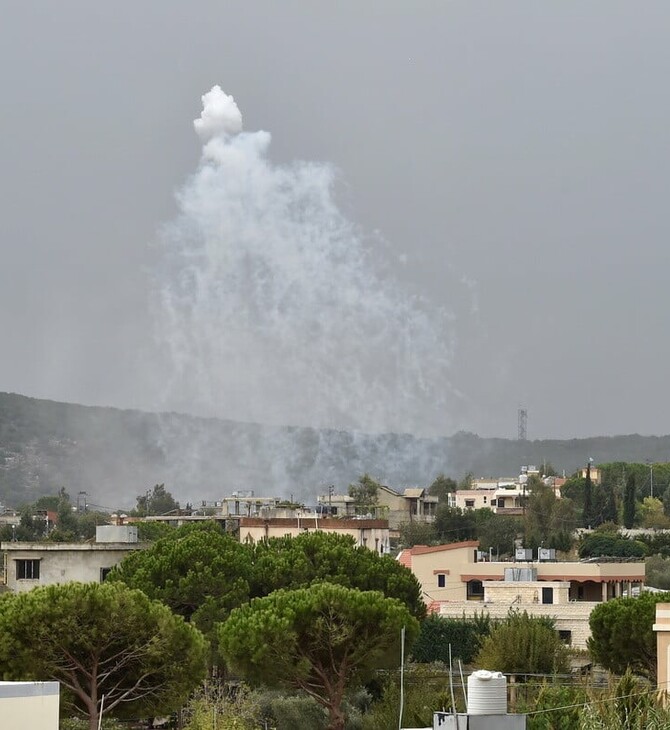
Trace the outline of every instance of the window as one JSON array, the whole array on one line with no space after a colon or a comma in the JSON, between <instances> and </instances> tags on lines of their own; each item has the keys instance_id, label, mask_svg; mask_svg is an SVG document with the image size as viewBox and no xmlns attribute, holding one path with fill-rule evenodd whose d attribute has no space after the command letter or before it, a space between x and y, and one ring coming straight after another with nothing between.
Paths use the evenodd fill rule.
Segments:
<instances>
[{"instance_id":1,"label":"window","mask_svg":"<svg viewBox=\"0 0 670 730\"><path fill-rule=\"evenodd\" d=\"M549 587L542 587L542 604L553 604L553 588Z\"/></svg>"},{"instance_id":2,"label":"window","mask_svg":"<svg viewBox=\"0 0 670 730\"><path fill-rule=\"evenodd\" d=\"M475 504L475 500L473 499L466 499L465 502L465 507L468 508L474 508Z\"/></svg>"},{"instance_id":3,"label":"window","mask_svg":"<svg viewBox=\"0 0 670 730\"><path fill-rule=\"evenodd\" d=\"M571 644L571 631L569 630L560 630L558 631L559 637L564 644L569 645Z\"/></svg>"},{"instance_id":4,"label":"window","mask_svg":"<svg viewBox=\"0 0 670 730\"><path fill-rule=\"evenodd\" d=\"M16 578L19 580L38 580L40 576L40 559L18 559L16 562Z\"/></svg>"},{"instance_id":5,"label":"window","mask_svg":"<svg viewBox=\"0 0 670 730\"><path fill-rule=\"evenodd\" d=\"M438 574L437 579L438 577L438 587L443 589L446 585L446 575L444 574Z\"/></svg>"},{"instance_id":6,"label":"window","mask_svg":"<svg viewBox=\"0 0 670 730\"><path fill-rule=\"evenodd\" d=\"M100 568L100 581L101 583L105 581L112 568L106 567L102 567L104 568Z\"/></svg>"},{"instance_id":7,"label":"window","mask_svg":"<svg viewBox=\"0 0 670 730\"><path fill-rule=\"evenodd\" d=\"M467 600L483 600L484 596L484 590L482 581L478 580L470 580L467 584Z\"/></svg>"}]
</instances>

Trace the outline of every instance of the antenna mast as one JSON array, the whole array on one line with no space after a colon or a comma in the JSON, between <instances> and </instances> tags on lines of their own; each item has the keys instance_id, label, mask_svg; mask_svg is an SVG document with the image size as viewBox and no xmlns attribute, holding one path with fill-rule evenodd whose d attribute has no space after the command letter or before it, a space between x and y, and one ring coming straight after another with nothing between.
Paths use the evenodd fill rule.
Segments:
<instances>
[{"instance_id":1,"label":"antenna mast","mask_svg":"<svg viewBox=\"0 0 670 730\"><path fill-rule=\"evenodd\" d=\"M524 407L520 407L518 410L518 440L523 441L527 440L527 409Z\"/></svg>"}]
</instances>

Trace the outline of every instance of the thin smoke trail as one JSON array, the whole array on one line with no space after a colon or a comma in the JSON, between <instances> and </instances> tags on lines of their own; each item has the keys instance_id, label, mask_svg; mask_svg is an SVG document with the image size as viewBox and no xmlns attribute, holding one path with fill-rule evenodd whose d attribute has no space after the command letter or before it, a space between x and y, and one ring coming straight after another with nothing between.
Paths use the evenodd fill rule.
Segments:
<instances>
[{"instance_id":1,"label":"thin smoke trail","mask_svg":"<svg viewBox=\"0 0 670 730\"><path fill-rule=\"evenodd\" d=\"M204 143L198 169L178 193L179 214L162 236L156 307L157 332L166 349L170 375L166 398L171 408L247 422L431 435L446 434L451 427L450 404L455 397L449 383L453 326L448 314L405 292L397 281L382 275L374 264L371 243L339 210L334 195L335 173L328 164L305 162L277 165L269 159L270 133L242 131L242 116L233 98L216 86L202 97L203 112L193 125Z\"/></svg>"}]
</instances>

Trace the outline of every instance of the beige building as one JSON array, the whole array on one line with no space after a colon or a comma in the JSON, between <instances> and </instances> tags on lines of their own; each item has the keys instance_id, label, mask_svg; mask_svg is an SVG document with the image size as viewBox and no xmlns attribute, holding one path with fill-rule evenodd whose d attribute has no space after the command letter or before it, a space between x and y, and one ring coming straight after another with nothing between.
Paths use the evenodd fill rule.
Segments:
<instances>
[{"instance_id":1,"label":"beige building","mask_svg":"<svg viewBox=\"0 0 670 730\"><path fill-rule=\"evenodd\" d=\"M59 724L59 682L7 682L1 681L0 686L0 726L7 730L58 730Z\"/></svg>"},{"instance_id":2,"label":"beige building","mask_svg":"<svg viewBox=\"0 0 670 730\"><path fill-rule=\"evenodd\" d=\"M15 592L27 591L37 586L71 582L101 582L109 571L130 552L141 548L137 541L137 528L128 525L117 528L111 525L98 527L96 543L0 542L0 551L3 557L3 564L0 576L0 584Z\"/></svg>"},{"instance_id":3,"label":"beige building","mask_svg":"<svg viewBox=\"0 0 670 730\"><path fill-rule=\"evenodd\" d=\"M374 508L374 513L373 517L387 519L391 530L396 530L402 524L410 522L434 522L439 499L428 494L428 490L420 487L412 488L407 488L400 492L388 486L380 486L377 492L377 502ZM332 510L332 514L338 516L355 516L357 510L353 497L346 495L322 495L317 498L319 504Z\"/></svg>"},{"instance_id":4,"label":"beige building","mask_svg":"<svg viewBox=\"0 0 670 730\"><path fill-rule=\"evenodd\" d=\"M490 485L485 488L481 487L464 490L458 490L448 495L448 503L450 507L456 507L464 510L488 508L498 514L522 514L524 499L527 495L525 484L513 483L503 483L505 484Z\"/></svg>"},{"instance_id":5,"label":"beige building","mask_svg":"<svg viewBox=\"0 0 670 730\"><path fill-rule=\"evenodd\" d=\"M306 532L319 531L343 535L348 535L354 538L356 545L366 547L380 554L388 554L390 549L389 542L389 528L388 521L377 519L364 519L326 518L313 515L307 516L302 516L291 518L270 518L240 517L239 522L239 538L241 542L255 543L265 539L288 536L295 537Z\"/></svg>"},{"instance_id":6,"label":"beige building","mask_svg":"<svg viewBox=\"0 0 670 730\"><path fill-rule=\"evenodd\" d=\"M413 571L421 585L424 598L430 611L454 618L484 612L495 618L503 618L512 609L526 610L533 615L551 616L565 640L580 648L585 648L589 632L588 619L593 608L602 601L639 592L644 584L645 574L644 562L618 562L601 560L554 562L492 562L479 560L478 541L470 541L432 547L417 546L401 552L397 559Z\"/></svg>"},{"instance_id":7,"label":"beige building","mask_svg":"<svg viewBox=\"0 0 670 730\"><path fill-rule=\"evenodd\" d=\"M657 638L657 685L666 705L668 704L667 698L670 690L670 603L657 603L655 611L655 623L652 628L656 632Z\"/></svg>"}]
</instances>

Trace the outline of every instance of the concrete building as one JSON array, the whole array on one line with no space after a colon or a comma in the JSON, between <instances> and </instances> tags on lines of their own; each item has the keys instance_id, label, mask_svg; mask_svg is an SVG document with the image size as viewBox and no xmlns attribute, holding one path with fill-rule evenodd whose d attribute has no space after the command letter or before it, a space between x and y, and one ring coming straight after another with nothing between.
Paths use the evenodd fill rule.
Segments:
<instances>
[{"instance_id":1,"label":"concrete building","mask_svg":"<svg viewBox=\"0 0 670 730\"><path fill-rule=\"evenodd\" d=\"M523 466L518 477L482 478L473 479L470 488L458 490L448 495L448 506L459 508L463 510L488 508L497 514L518 515L523 514L523 505L528 493L528 481L529 477L539 476L539 470L534 466ZM551 488L557 498L561 498L561 488L567 479L560 477L543 477L542 482Z\"/></svg>"},{"instance_id":2,"label":"concrete building","mask_svg":"<svg viewBox=\"0 0 670 730\"><path fill-rule=\"evenodd\" d=\"M643 588L645 577L644 562L599 559L582 561L542 561L496 562L480 560L477 540L431 547L419 546L401 551L398 560L411 569L421 584L423 596L430 611L454 618L484 612L495 618L504 618L511 609L527 610L529 614L549 616L555 620L557 628L566 641L579 648L585 648L589 632L588 619L593 608L601 602L625 595L632 596Z\"/></svg>"},{"instance_id":3,"label":"concrete building","mask_svg":"<svg viewBox=\"0 0 670 730\"><path fill-rule=\"evenodd\" d=\"M383 484L377 491L377 500L372 517L383 519L387 519L391 530L397 530L400 525L409 522L434 522L439 499L428 494L428 490L420 487L412 488L406 488L401 492ZM354 498L348 495L319 495L318 504L329 508L334 516L343 516L352 517L356 515L357 509Z\"/></svg>"},{"instance_id":4,"label":"concrete building","mask_svg":"<svg viewBox=\"0 0 670 730\"><path fill-rule=\"evenodd\" d=\"M319 531L352 536L358 546L366 547L380 554L388 554L390 549L389 540L389 521L376 519L364 519L326 518L313 514L309 516L299 516L291 518L268 518L240 517L239 522L239 538L241 542L255 543L265 539L288 536L295 537L306 532Z\"/></svg>"},{"instance_id":5,"label":"concrete building","mask_svg":"<svg viewBox=\"0 0 670 730\"><path fill-rule=\"evenodd\" d=\"M4 682L0 683L0 726L7 730L58 730L59 724L59 707L60 691L58 682Z\"/></svg>"},{"instance_id":6,"label":"concrete building","mask_svg":"<svg viewBox=\"0 0 670 730\"><path fill-rule=\"evenodd\" d=\"M95 543L1 542L0 548L3 558L2 571L0 575L0 584L15 592L30 590L34 587L75 581L84 582L101 582L110 570L130 552L142 548L137 541L137 528L129 525L119 526L106 525L97 527L97 539Z\"/></svg>"},{"instance_id":7,"label":"concrete building","mask_svg":"<svg viewBox=\"0 0 670 730\"><path fill-rule=\"evenodd\" d=\"M670 603L657 603L655 611L655 622L652 629L656 632L657 642L657 687L667 707L670 687Z\"/></svg>"}]
</instances>

